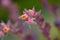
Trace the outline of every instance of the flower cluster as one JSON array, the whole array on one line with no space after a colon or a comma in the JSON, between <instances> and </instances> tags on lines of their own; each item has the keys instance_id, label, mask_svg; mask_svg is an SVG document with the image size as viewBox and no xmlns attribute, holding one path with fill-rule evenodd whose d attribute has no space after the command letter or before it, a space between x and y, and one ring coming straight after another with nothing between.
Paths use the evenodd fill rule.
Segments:
<instances>
[{"instance_id":1,"label":"flower cluster","mask_svg":"<svg viewBox=\"0 0 60 40\"><path fill-rule=\"evenodd\" d=\"M23 13L25 13L19 17L17 18L23 19L21 20L25 21L31 25L33 25L35 22L37 24L42 31L42 32L44 35L45 36L49 39L47 40L50 40L51 36L50 38L50 30L51 26L47 21L45 24L43 16L41 14L41 10L37 12L35 11L34 6L31 11L31 9L29 10L25 9Z\"/></svg>"},{"instance_id":2,"label":"flower cluster","mask_svg":"<svg viewBox=\"0 0 60 40\"><path fill-rule=\"evenodd\" d=\"M44 23L44 19L43 16L41 15L41 10L40 11L38 11L37 12L35 11L34 7L32 8L32 10L30 9L30 10L27 10L27 9L24 10L23 15L19 16L18 19L19 21L16 22L16 23L15 22L13 23L9 19L8 22L6 24L3 21L0 23L0 26L1 28L0 28L1 29L0 32L1 32L1 37L0 38L4 36L4 34L9 33L9 32L13 32L14 34L18 34L21 35L24 39L23 40L28 40L29 38L30 40L37 40L37 36L36 39L34 38L35 35L38 35L34 33L34 31L32 29L30 25L37 24L42 31L43 34L46 35L49 38L49 30L50 30L50 28L51 27L49 23ZM30 30L30 33L28 35L25 35L26 32L28 32L28 30ZM26 22L27 25L24 24ZM21 23L19 24L19 22ZM23 36L24 34L25 36ZM48 36L47 33L48 33ZM35 35L32 34L35 34ZM29 25L27 26L27 25ZM32 32L33 31L33 33ZM30 27L29 27L30 26ZM30 35L30 36L29 36Z\"/></svg>"},{"instance_id":3,"label":"flower cluster","mask_svg":"<svg viewBox=\"0 0 60 40\"><path fill-rule=\"evenodd\" d=\"M4 37L5 34L7 34L11 32L15 34L17 34L20 35L23 38L23 40L38 40L38 35L37 35L37 31L35 32L35 30L30 26L34 24L37 24L38 26L35 27L39 27L42 32L42 33L45 37L47 37L48 40L51 40L50 29L51 29L51 26L50 23L44 21L44 17L42 16L42 14L41 14L41 10L40 11L35 11L35 8L33 7L33 8L28 10L27 9L24 9L23 14L20 16L18 15L18 11L17 8L18 8L16 4L11 2L11 0L1 0L1 3L3 7L7 8L9 10L10 14L9 14L9 19L7 23L5 23L3 21L0 23L0 38ZM56 7L55 7L52 9L46 0L42 0L42 4L47 8L48 11L52 12L54 14L55 18L57 18L56 9L57 9L57 6L55 5L54 6L56 6ZM55 24L60 31L60 21L58 20L55 21ZM56 38L55 40L57 40ZM56 8L56 9L55 8ZM55 10L54 10L55 9ZM19 17L18 16L19 16Z\"/></svg>"},{"instance_id":4,"label":"flower cluster","mask_svg":"<svg viewBox=\"0 0 60 40\"><path fill-rule=\"evenodd\" d=\"M42 21L44 20L41 15L41 17L40 18L41 10L37 12L36 13L33 6L32 11L30 8L29 10L25 9L24 10L23 15L22 15L19 17L17 18L20 18L25 21L26 21L30 24L32 24L36 22L36 21L41 19L42 18L41 22ZM39 17L39 18L38 19L38 17Z\"/></svg>"}]
</instances>

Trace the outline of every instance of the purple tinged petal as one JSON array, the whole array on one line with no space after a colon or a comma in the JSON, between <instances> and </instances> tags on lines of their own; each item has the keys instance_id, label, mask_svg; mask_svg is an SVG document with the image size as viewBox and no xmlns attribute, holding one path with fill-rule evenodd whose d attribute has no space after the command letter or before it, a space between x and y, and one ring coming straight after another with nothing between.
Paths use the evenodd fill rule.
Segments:
<instances>
[{"instance_id":1,"label":"purple tinged petal","mask_svg":"<svg viewBox=\"0 0 60 40\"><path fill-rule=\"evenodd\" d=\"M29 13L30 12L26 9L25 8L23 13L25 13L29 16L30 16Z\"/></svg>"},{"instance_id":2,"label":"purple tinged petal","mask_svg":"<svg viewBox=\"0 0 60 40\"><path fill-rule=\"evenodd\" d=\"M2 27L9 27L11 23L10 22L9 20L6 24L2 21L1 24Z\"/></svg>"},{"instance_id":3,"label":"purple tinged petal","mask_svg":"<svg viewBox=\"0 0 60 40\"><path fill-rule=\"evenodd\" d=\"M41 15L41 10L36 13L39 15Z\"/></svg>"},{"instance_id":4,"label":"purple tinged petal","mask_svg":"<svg viewBox=\"0 0 60 40\"><path fill-rule=\"evenodd\" d=\"M37 12L35 12L35 15L33 17L37 18L41 16L41 10Z\"/></svg>"},{"instance_id":5,"label":"purple tinged petal","mask_svg":"<svg viewBox=\"0 0 60 40\"><path fill-rule=\"evenodd\" d=\"M35 11L35 7L33 6L32 10Z\"/></svg>"},{"instance_id":6,"label":"purple tinged petal","mask_svg":"<svg viewBox=\"0 0 60 40\"><path fill-rule=\"evenodd\" d=\"M23 10L26 12L28 12L28 10L26 9Z\"/></svg>"},{"instance_id":7,"label":"purple tinged petal","mask_svg":"<svg viewBox=\"0 0 60 40\"><path fill-rule=\"evenodd\" d=\"M24 9L25 12L23 13L25 13L29 16L31 17L32 16L35 14L35 10L33 6L32 10L30 9L28 9L30 10Z\"/></svg>"},{"instance_id":8,"label":"purple tinged petal","mask_svg":"<svg viewBox=\"0 0 60 40\"><path fill-rule=\"evenodd\" d=\"M6 25L9 27L11 23L9 19Z\"/></svg>"},{"instance_id":9,"label":"purple tinged petal","mask_svg":"<svg viewBox=\"0 0 60 40\"><path fill-rule=\"evenodd\" d=\"M30 24L34 24L34 23L33 19L29 19L27 22Z\"/></svg>"},{"instance_id":10,"label":"purple tinged petal","mask_svg":"<svg viewBox=\"0 0 60 40\"><path fill-rule=\"evenodd\" d=\"M2 31L2 28L0 24L0 31Z\"/></svg>"},{"instance_id":11,"label":"purple tinged petal","mask_svg":"<svg viewBox=\"0 0 60 40\"><path fill-rule=\"evenodd\" d=\"M1 26L6 26L6 25L2 20L1 22Z\"/></svg>"}]
</instances>

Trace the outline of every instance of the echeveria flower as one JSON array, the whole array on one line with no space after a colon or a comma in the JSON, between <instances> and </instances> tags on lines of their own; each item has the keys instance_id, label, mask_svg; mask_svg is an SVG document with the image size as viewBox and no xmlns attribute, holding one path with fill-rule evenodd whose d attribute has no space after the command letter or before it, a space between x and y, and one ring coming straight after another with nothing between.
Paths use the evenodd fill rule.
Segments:
<instances>
[{"instance_id":1,"label":"echeveria flower","mask_svg":"<svg viewBox=\"0 0 60 40\"><path fill-rule=\"evenodd\" d=\"M30 9L29 10L29 14L33 16L34 16L35 11L34 11Z\"/></svg>"},{"instance_id":2,"label":"echeveria flower","mask_svg":"<svg viewBox=\"0 0 60 40\"><path fill-rule=\"evenodd\" d=\"M26 9L24 9L24 13L25 13L29 16L31 17L35 15L35 11L34 6L33 8L28 10Z\"/></svg>"},{"instance_id":3,"label":"echeveria flower","mask_svg":"<svg viewBox=\"0 0 60 40\"><path fill-rule=\"evenodd\" d=\"M28 15L27 14L23 14L21 17L22 20L27 20L28 19Z\"/></svg>"},{"instance_id":4,"label":"echeveria flower","mask_svg":"<svg viewBox=\"0 0 60 40\"><path fill-rule=\"evenodd\" d=\"M8 21L6 25L4 22L1 22L1 26L4 27L2 29L4 33L8 33L10 29L9 26L10 26L10 22Z\"/></svg>"},{"instance_id":5,"label":"echeveria flower","mask_svg":"<svg viewBox=\"0 0 60 40\"><path fill-rule=\"evenodd\" d=\"M8 22L5 24L2 20L1 25L3 27L9 27L11 23L9 19Z\"/></svg>"},{"instance_id":6,"label":"echeveria flower","mask_svg":"<svg viewBox=\"0 0 60 40\"><path fill-rule=\"evenodd\" d=\"M3 31L4 33L8 33L10 29L8 28L10 27L3 27Z\"/></svg>"}]
</instances>

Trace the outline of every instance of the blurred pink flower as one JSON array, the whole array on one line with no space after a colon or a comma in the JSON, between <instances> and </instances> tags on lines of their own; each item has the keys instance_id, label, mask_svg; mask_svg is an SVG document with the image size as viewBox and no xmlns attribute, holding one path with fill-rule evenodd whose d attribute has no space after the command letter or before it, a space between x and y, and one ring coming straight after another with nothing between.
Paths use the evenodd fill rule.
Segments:
<instances>
[{"instance_id":1,"label":"blurred pink flower","mask_svg":"<svg viewBox=\"0 0 60 40\"><path fill-rule=\"evenodd\" d=\"M4 34L1 30L0 32L0 37L1 39L4 35Z\"/></svg>"},{"instance_id":2,"label":"blurred pink flower","mask_svg":"<svg viewBox=\"0 0 60 40\"><path fill-rule=\"evenodd\" d=\"M35 12L33 11L35 10L30 10L29 8L29 14L33 16Z\"/></svg>"},{"instance_id":3,"label":"blurred pink flower","mask_svg":"<svg viewBox=\"0 0 60 40\"><path fill-rule=\"evenodd\" d=\"M27 10L28 9L24 9L25 13L29 15L30 16L34 16L35 12L35 8L33 7L34 8Z\"/></svg>"},{"instance_id":4,"label":"blurred pink flower","mask_svg":"<svg viewBox=\"0 0 60 40\"><path fill-rule=\"evenodd\" d=\"M11 5L11 0L3 0L1 1L2 5L2 6L7 7L10 3Z\"/></svg>"},{"instance_id":5,"label":"blurred pink flower","mask_svg":"<svg viewBox=\"0 0 60 40\"><path fill-rule=\"evenodd\" d=\"M10 31L10 21L6 22L8 23L6 25L2 20L1 25L3 32L7 32Z\"/></svg>"},{"instance_id":6,"label":"blurred pink flower","mask_svg":"<svg viewBox=\"0 0 60 40\"><path fill-rule=\"evenodd\" d=\"M1 2L3 7L7 8L9 12L9 18L14 21L17 21L18 12L18 8L16 4L17 3L12 3L11 0L2 0Z\"/></svg>"},{"instance_id":7,"label":"blurred pink flower","mask_svg":"<svg viewBox=\"0 0 60 40\"><path fill-rule=\"evenodd\" d=\"M7 20L9 21L5 24L2 20L1 25L3 27L9 27L11 23L10 24L10 20Z\"/></svg>"},{"instance_id":8,"label":"blurred pink flower","mask_svg":"<svg viewBox=\"0 0 60 40\"><path fill-rule=\"evenodd\" d=\"M9 17L12 21L16 22L18 19L18 12L19 14L17 4L11 4L8 9L9 9Z\"/></svg>"},{"instance_id":9,"label":"blurred pink flower","mask_svg":"<svg viewBox=\"0 0 60 40\"><path fill-rule=\"evenodd\" d=\"M21 15L19 18L18 16L19 20L21 18L23 20L28 20L28 15L26 14Z\"/></svg>"},{"instance_id":10,"label":"blurred pink flower","mask_svg":"<svg viewBox=\"0 0 60 40\"><path fill-rule=\"evenodd\" d=\"M34 23L33 19L29 19L28 22L29 24L33 24Z\"/></svg>"}]
</instances>

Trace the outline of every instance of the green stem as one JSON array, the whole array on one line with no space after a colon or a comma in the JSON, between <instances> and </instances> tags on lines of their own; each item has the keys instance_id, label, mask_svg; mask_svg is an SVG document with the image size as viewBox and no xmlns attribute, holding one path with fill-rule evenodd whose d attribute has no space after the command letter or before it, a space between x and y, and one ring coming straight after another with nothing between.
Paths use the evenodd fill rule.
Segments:
<instances>
[{"instance_id":1,"label":"green stem","mask_svg":"<svg viewBox=\"0 0 60 40\"><path fill-rule=\"evenodd\" d=\"M1 40L1 37L0 39Z\"/></svg>"},{"instance_id":2,"label":"green stem","mask_svg":"<svg viewBox=\"0 0 60 40\"><path fill-rule=\"evenodd\" d=\"M5 39L3 38L5 37L1 38L1 40Z\"/></svg>"},{"instance_id":3,"label":"green stem","mask_svg":"<svg viewBox=\"0 0 60 40\"><path fill-rule=\"evenodd\" d=\"M0 40L5 40L8 36L8 34L7 34Z\"/></svg>"},{"instance_id":4,"label":"green stem","mask_svg":"<svg viewBox=\"0 0 60 40\"><path fill-rule=\"evenodd\" d=\"M1 40L3 40L4 37L3 37L1 38L0 39Z\"/></svg>"}]
</instances>

